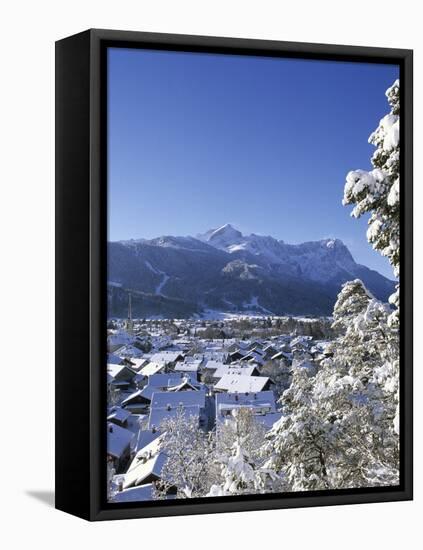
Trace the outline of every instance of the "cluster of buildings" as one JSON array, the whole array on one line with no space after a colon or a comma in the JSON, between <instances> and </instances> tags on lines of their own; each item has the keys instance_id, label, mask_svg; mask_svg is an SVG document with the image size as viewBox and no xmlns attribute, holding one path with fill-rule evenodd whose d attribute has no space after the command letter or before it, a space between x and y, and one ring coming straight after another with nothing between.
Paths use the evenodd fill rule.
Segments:
<instances>
[{"instance_id":1,"label":"cluster of buildings","mask_svg":"<svg viewBox=\"0 0 423 550\"><path fill-rule=\"evenodd\" d=\"M160 481L162 468L166 460L160 444L164 436L163 423L181 413L195 420L200 430L213 431L239 408L248 408L253 414L255 419L269 430L284 412L279 410L278 399L281 390L279 373L285 373L284 385L288 387L291 370L296 363L313 375L324 350L324 342L316 342L312 337L284 334L263 338L209 340L201 337L201 329L194 336L191 329L172 336L161 333L152 327L149 333L135 331L134 322L130 321L108 332L107 386L108 390L107 453L110 487L110 497L114 502L152 500L154 490L154 483Z\"/></svg>"}]
</instances>

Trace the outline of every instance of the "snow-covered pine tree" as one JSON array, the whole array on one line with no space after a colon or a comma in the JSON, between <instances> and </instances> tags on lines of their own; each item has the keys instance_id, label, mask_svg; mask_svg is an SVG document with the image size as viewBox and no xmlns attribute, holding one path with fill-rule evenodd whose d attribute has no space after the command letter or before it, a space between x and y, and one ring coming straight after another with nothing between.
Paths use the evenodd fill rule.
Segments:
<instances>
[{"instance_id":1,"label":"snow-covered pine tree","mask_svg":"<svg viewBox=\"0 0 423 550\"><path fill-rule=\"evenodd\" d=\"M330 459L331 485L334 488L392 484L398 481L398 439L395 428L398 399L398 382L397 373L398 341L396 328L388 323L390 308L374 298L358 279L344 284L334 308L334 327L343 333L331 346L333 357L324 361L314 383L313 396L314 400L323 404L320 409L321 421L331 423L336 452Z\"/></svg>"},{"instance_id":2,"label":"snow-covered pine tree","mask_svg":"<svg viewBox=\"0 0 423 550\"><path fill-rule=\"evenodd\" d=\"M278 473L284 476L290 490L311 490L393 484L398 481L398 439L394 429L397 390L395 375L395 363L397 340L395 328L388 325L389 307L375 299L358 279L344 284L334 308L334 329L342 333L330 346L333 357L324 360L316 376L310 377L300 361L294 364L292 385L283 394L281 400L283 416L267 436L268 442L264 449L271 457L269 463Z\"/></svg>"},{"instance_id":3,"label":"snow-covered pine tree","mask_svg":"<svg viewBox=\"0 0 423 550\"><path fill-rule=\"evenodd\" d=\"M330 480L328 476L328 456L333 438L331 435L332 425L325 421L325 416L321 412L322 403L314 399L313 391L314 381L301 366L294 367L292 382L290 388L284 392L280 401L282 406L283 416L273 427L267 436L268 441L263 448L263 452L269 456L268 465L286 481L286 490L294 491L324 489L330 489Z\"/></svg>"},{"instance_id":4,"label":"snow-covered pine tree","mask_svg":"<svg viewBox=\"0 0 423 550\"><path fill-rule=\"evenodd\" d=\"M380 122L376 130L370 136L368 141L377 147L371 159L374 169L370 172L359 170L350 172L347 176L344 191L343 205L355 204L352 215L358 217L365 213L370 213L369 226L367 233L368 240L381 254L389 259L396 277L400 276L400 171L400 84L398 80L385 92L390 106L390 111ZM400 296L400 284L398 283L394 294L390 296L389 301L394 307L388 318L388 323L397 333L394 337L397 341L393 343L391 338L386 347L386 352L389 356L389 360L383 363L375 373L379 376L379 381L390 394L396 409L394 421L394 433L399 434L399 351L398 340Z\"/></svg>"},{"instance_id":5,"label":"snow-covered pine tree","mask_svg":"<svg viewBox=\"0 0 423 550\"><path fill-rule=\"evenodd\" d=\"M357 170L348 173L344 190L343 205L355 205L351 215L357 218L366 213L370 213L369 225L366 237L376 250L389 259L394 271L394 276L399 277L400 261L400 226L399 222L400 214L399 194L400 182L399 178L400 144L400 134L399 130L400 118L400 85L398 80L385 92L390 106L390 112L380 121L376 130L370 135L369 140L376 148L371 160L374 167L373 171ZM390 302L396 308L390 317L390 322L398 326L399 320L399 284L396 291L390 298Z\"/></svg>"}]
</instances>

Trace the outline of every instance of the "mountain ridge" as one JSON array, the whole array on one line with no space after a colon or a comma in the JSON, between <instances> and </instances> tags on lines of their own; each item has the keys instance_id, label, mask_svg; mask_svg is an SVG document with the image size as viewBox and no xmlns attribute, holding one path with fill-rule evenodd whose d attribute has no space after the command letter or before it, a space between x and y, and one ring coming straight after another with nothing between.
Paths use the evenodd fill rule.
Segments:
<instances>
[{"instance_id":1,"label":"mountain ridge","mask_svg":"<svg viewBox=\"0 0 423 550\"><path fill-rule=\"evenodd\" d=\"M194 237L163 236L152 239L142 239L108 242L109 268L109 313L116 316L124 312L128 289L134 292L133 303L134 314L141 315L190 316L211 309L238 312L252 311L256 313L326 315L331 313L338 292L343 283L354 278L360 278L379 299L386 301L396 284L377 272L355 262L346 245L340 239L326 239L291 245L270 236L244 235L230 224L225 225Z\"/></svg>"}]
</instances>

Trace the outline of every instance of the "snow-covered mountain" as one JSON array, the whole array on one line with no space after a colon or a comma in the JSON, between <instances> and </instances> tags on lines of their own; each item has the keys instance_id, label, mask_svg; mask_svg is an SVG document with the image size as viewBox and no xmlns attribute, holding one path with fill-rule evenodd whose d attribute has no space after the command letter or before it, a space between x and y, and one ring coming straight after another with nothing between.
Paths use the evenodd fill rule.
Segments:
<instances>
[{"instance_id":1,"label":"snow-covered mountain","mask_svg":"<svg viewBox=\"0 0 423 550\"><path fill-rule=\"evenodd\" d=\"M262 262L266 262L269 268L277 266L294 276L300 276L321 282L325 282L337 277L349 273L353 278L357 272L357 265L347 247L339 239L328 239L294 245L285 243L270 236L262 236L254 234L246 236L228 224L217 229L209 231L203 235L197 235L198 239L209 244L214 247L233 254L242 255L243 253L255 256Z\"/></svg>"},{"instance_id":2,"label":"snow-covered mountain","mask_svg":"<svg viewBox=\"0 0 423 550\"><path fill-rule=\"evenodd\" d=\"M377 272L355 262L347 247L339 239L328 239L293 245L269 236L245 235L229 224L194 237L163 236L150 240L143 239L109 243L109 306L111 315L122 315L126 306L127 289L133 290L133 310L138 315L156 315L182 317L198 313L205 309L216 309L224 311L253 311L268 314L330 314L339 289L344 282L356 278L361 278L366 285L379 299L386 300L395 284Z\"/></svg>"}]
</instances>

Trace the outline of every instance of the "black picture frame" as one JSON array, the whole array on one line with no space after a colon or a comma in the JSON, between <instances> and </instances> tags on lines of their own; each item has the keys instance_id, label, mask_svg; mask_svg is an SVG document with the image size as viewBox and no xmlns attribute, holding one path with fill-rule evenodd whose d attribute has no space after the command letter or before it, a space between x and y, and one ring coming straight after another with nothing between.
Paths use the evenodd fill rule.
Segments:
<instances>
[{"instance_id":1,"label":"black picture frame","mask_svg":"<svg viewBox=\"0 0 423 550\"><path fill-rule=\"evenodd\" d=\"M412 50L270 41L91 29L59 41L56 48L56 508L88 520L102 520L238 511L412 500L412 445L413 423L412 362L412 284L412 256L413 76L413 55ZM105 420L106 289L107 223L107 165L106 146L107 124L106 97L106 49L111 46L197 52L398 64L400 68L401 92L401 304L400 322L401 374L400 384L401 464L400 485L396 487L294 493L161 501L143 503L111 504L106 501Z\"/></svg>"}]
</instances>

